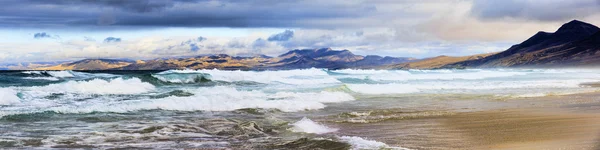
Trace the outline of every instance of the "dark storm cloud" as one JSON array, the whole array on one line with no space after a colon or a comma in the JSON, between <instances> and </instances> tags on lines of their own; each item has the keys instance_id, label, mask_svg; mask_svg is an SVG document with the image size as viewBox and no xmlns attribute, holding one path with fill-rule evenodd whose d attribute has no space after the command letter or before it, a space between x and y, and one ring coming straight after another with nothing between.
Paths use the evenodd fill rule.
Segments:
<instances>
[{"instance_id":1,"label":"dark storm cloud","mask_svg":"<svg viewBox=\"0 0 600 150\"><path fill-rule=\"evenodd\" d=\"M106 43L121 42L121 38L110 37L106 37L108 38L104 39L105 44Z\"/></svg>"},{"instance_id":2,"label":"dark storm cloud","mask_svg":"<svg viewBox=\"0 0 600 150\"><path fill-rule=\"evenodd\" d=\"M566 1L546 0L542 1L506 0L474 0L474 2L471 10L471 14L481 19L496 19L511 18L542 21L561 21L574 19L596 14L600 12L600 0L584 0Z\"/></svg>"},{"instance_id":3,"label":"dark storm cloud","mask_svg":"<svg viewBox=\"0 0 600 150\"><path fill-rule=\"evenodd\" d=\"M162 27L166 26L173 27L308 27L329 27L334 25L324 21L330 19L337 19L365 17L377 10L375 6L366 2L332 1L319 1L313 0L297 1L262 0L252 1L230 0L217 1L211 0L2 0L0 4L0 26L9 27L55 27L60 28L65 26L114 28L133 27Z\"/></svg>"},{"instance_id":4,"label":"dark storm cloud","mask_svg":"<svg viewBox=\"0 0 600 150\"><path fill-rule=\"evenodd\" d=\"M272 35L268 38L268 41L287 41L292 38L293 38L294 34L294 32L290 30L285 30L284 32Z\"/></svg>"}]
</instances>

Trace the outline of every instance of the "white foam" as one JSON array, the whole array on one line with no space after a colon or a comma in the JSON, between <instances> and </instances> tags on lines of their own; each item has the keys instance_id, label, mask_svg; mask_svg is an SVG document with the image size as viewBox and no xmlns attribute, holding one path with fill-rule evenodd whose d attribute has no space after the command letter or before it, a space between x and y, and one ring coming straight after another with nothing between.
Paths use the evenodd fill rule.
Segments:
<instances>
[{"instance_id":1,"label":"white foam","mask_svg":"<svg viewBox=\"0 0 600 150\"><path fill-rule=\"evenodd\" d=\"M14 89L6 88L0 88L0 105L8 105L15 104L20 102L20 98L16 95L19 94Z\"/></svg>"},{"instance_id":2,"label":"white foam","mask_svg":"<svg viewBox=\"0 0 600 150\"><path fill-rule=\"evenodd\" d=\"M55 77L25 77L22 79L37 80L43 80L56 81L61 80Z\"/></svg>"},{"instance_id":3,"label":"white foam","mask_svg":"<svg viewBox=\"0 0 600 150\"><path fill-rule=\"evenodd\" d=\"M232 87L218 86L214 87L205 87L185 90L195 95L187 97L178 97L174 96L158 99L146 99L122 101L113 101L109 98L102 98L73 102L67 105L59 104L42 104L35 110L42 111L54 111L64 113L79 113L102 112L125 112L156 109L184 111L230 111L245 108L253 108L278 109L282 111L290 112L319 109L326 107L325 103L349 101L355 98L345 93L339 92L297 93L289 92L267 93L260 91L248 91L238 90Z\"/></svg>"},{"instance_id":4,"label":"white foam","mask_svg":"<svg viewBox=\"0 0 600 150\"><path fill-rule=\"evenodd\" d=\"M46 72L52 76L61 78L74 77L76 77L69 71L48 71Z\"/></svg>"},{"instance_id":5,"label":"white foam","mask_svg":"<svg viewBox=\"0 0 600 150\"><path fill-rule=\"evenodd\" d=\"M397 84L347 84L346 86L351 90L358 93L367 94L396 94L413 93L420 92L420 90L416 88L409 86L405 86Z\"/></svg>"},{"instance_id":6,"label":"white foam","mask_svg":"<svg viewBox=\"0 0 600 150\"><path fill-rule=\"evenodd\" d=\"M68 93L91 94L136 94L145 93L154 90L155 88L152 84L146 83L137 78L126 79L120 78L116 78L108 80L99 79L95 79L87 81L70 81L63 83L52 84L45 86L32 87L22 88L29 91L47 93Z\"/></svg>"},{"instance_id":7,"label":"white foam","mask_svg":"<svg viewBox=\"0 0 600 150\"><path fill-rule=\"evenodd\" d=\"M308 133L321 134L333 132L336 132L338 129L328 127L315 122L305 117L299 121L292 124L291 125L293 126L290 130L294 132L303 132Z\"/></svg>"},{"instance_id":8,"label":"white foam","mask_svg":"<svg viewBox=\"0 0 600 150\"><path fill-rule=\"evenodd\" d=\"M171 71L165 71L167 72L163 72L156 74L152 74L151 76L165 82L176 83L194 83L203 78L210 79L210 77L208 74L198 73L166 73Z\"/></svg>"},{"instance_id":9,"label":"white foam","mask_svg":"<svg viewBox=\"0 0 600 150\"><path fill-rule=\"evenodd\" d=\"M376 149L387 149L404 150L408 150L410 149L400 147L396 147L388 146L387 144L380 142L372 140L368 140L360 137L350 136L343 136L338 138L340 139L340 140L347 143L351 145L353 150L357 150Z\"/></svg>"},{"instance_id":10,"label":"white foam","mask_svg":"<svg viewBox=\"0 0 600 150\"><path fill-rule=\"evenodd\" d=\"M491 81L425 81L413 83L402 83L380 84L347 84L348 89L358 93L367 94L403 94L408 93L429 92L433 91L442 92L449 92L459 90L462 92L470 93L476 93L482 90L508 90L531 89L539 90L540 89L582 89L581 83L597 82L599 80L579 79L566 79L562 80L548 80L526 81L510 81L505 80ZM527 91L519 90L525 92Z\"/></svg>"},{"instance_id":11,"label":"white foam","mask_svg":"<svg viewBox=\"0 0 600 150\"><path fill-rule=\"evenodd\" d=\"M272 71L224 71L215 69L211 70L171 70L167 73L198 73L209 74L211 80L230 82L248 81L262 83L279 83L299 85L317 84L340 83L340 81L328 75L324 70L312 68L313 69L294 70Z\"/></svg>"},{"instance_id":12,"label":"white foam","mask_svg":"<svg viewBox=\"0 0 600 150\"><path fill-rule=\"evenodd\" d=\"M527 72L509 71L480 70L464 70L455 72L448 70L413 70L409 71L399 70L337 70L332 72L347 74L351 76L340 76L346 78L369 79L379 81L399 81L422 80L454 80L458 79L467 80L476 80L492 78L507 77L525 75L529 74Z\"/></svg>"},{"instance_id":13,"label":"white foam","mask_svg":"<svg viewBox=\"0 0 600 150\"><path fill-rule=\"evenodd\" d=\"M30 74L34 74L43 75L41 74L46 73L54 77L64 78L71 77L76 77L70 72L72 71L25 71L21 73Z\"/></svg>"}]
</instances>

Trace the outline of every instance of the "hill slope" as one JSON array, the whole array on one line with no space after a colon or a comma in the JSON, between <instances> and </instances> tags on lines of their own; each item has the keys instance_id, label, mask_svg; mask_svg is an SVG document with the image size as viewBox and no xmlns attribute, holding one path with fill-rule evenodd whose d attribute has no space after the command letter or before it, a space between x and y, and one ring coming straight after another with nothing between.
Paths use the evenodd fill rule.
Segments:
<instances>
[{"instance_id":1,"label":"hill slope","mask_svg":"<svg viewBox=\"0 0 600 150\"><path fill-rule=\"evenodd\" d=\"M520 44L514 45L505 51L483 58L484 59L471 60L445 65L444 68L479 68L502 67L564 67L587 66L600 63L597 59L600 57L597 53L599 49L600 45L598 41L600 28L590 24L576 20L574 20L562 25L555 33L539 32Z\"/></svg>"},{"instance_id":2,"label":"hill slope","mask_svg":"<svg viewBox=\"0 0 600 150\"><path fill-rule=\"evenodd\" d=\"M444 55L431 58L428 58L411 62L404 63L393 65L383 67L383 69L437 69L449 64L466 61L473 60L479 60L494 54L495 53L488 53L486 54L481 54L468 56L456 57L448 56L444 56Z\"/></svg>"}]
</instances>

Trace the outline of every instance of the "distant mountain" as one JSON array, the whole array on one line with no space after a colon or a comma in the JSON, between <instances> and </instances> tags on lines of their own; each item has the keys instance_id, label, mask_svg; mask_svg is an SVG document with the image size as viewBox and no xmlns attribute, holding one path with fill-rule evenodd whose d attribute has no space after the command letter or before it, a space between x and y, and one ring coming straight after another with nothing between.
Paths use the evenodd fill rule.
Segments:
<instances>
[{"instance_id":1,"label":"distant mountain","mask_svg":"<svg viewBox=\"0 0 600 150\"><path fill-rule=\"evenodd\" d=\"M46 67L35 68L38 70L105 70L119 68L135 63L135 62L127 60L104 59L103 59L86 59L82 60L58 65L54 66Z\"/></svg>"},{"instance_id":2,"label":"distant mountain","mask_svg":"<svg viewBox=\"0 0 600 150\"><path fill-rule=\"evenodd\" d=\"M149 60L127 61L121 60L99 59L89 59L48 67L36 68L42 70L140 70L149 70L188 69L207 69L242 70L270 70L315 68L341 69L346 68L371 68L406 62L416 60L412 58L384 57L371 55L367 56L356 55L347 50L334 50L330 48L321 48L317 49L296 49L275 57L260 55L248 57L236 57L223 54L201 56L186 58L168 58Z\"/></svg>"},{"instance_id":3,"label":"distant mountain","mask_svg":"<svg viewBox=\"0 0 600 150\"><path fill-rule=\"evenodd\" d=\"M458 57L446 56L445 55L429 58L418 60L413 62L409 62L391 65L389 66L384 66L380 69L439 69L449 64L453 64L459 62L474 60L478 60L483 59L491 55L496 54L494 53L489 53L485 54L482 54L467 56Z\"/></svg>"},{"instance_id":4,"label":"distant mountain","mask_svg":"<svg viewBox=\"0 0 600 150\"><path fill-rule=\"evenodd\" d=\"M590 24L576 20L574 20L562 25L555 33L539 32L520 44L514 45L505 51L481 59L471 60L448 64L443 67L448 68L479 68L502 67L566 67L589 66L600 64L600 28Z\"/></svg>"}]
</instances>

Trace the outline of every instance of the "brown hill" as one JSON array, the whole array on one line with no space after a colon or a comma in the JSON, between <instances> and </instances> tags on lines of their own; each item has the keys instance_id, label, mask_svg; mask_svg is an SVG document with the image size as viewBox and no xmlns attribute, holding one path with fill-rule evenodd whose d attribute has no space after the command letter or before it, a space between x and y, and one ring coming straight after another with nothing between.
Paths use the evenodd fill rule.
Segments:
<instances>
[{"instance_id":1,"label":"brown hill","mask_svg":"<svg viewBox=\"0 0 600 150\"><path fill-rule=\"evenodd\" d=\"M482 54L467 56L458 57L446 56L444 55L431 58L428 58L411 62L403 63L394 65L386 66L385 65L384 69L436 69L440 68L449 64L471 60L477 60L482 59L488 56L495 54L496 53L488 53L486 54Z\"/></svg>"},{"instance_id":2,"label":"brown hill","mask_svg":"<svg viewBox=\"0 0 600 150\"><path fill-rule=\"evenodd\" d=\"M574 20L563 25L554 33L543 32L539 32L520 44L514 45L507 50L487 57L482 59L464 61L444 66L446 68L479 68L502 67L568 67L591 66L596 65L600 63L600 42L598 42L600 38L600 28L590 24L576 20Z\"/></svg>"},{"instance_id":3,"label":"brown hill","mask_svg":"<svg viewBox=\"0 0 600 150\"><path fill-rule=\"evenodd\" d=\"M83 59L85 60L75 61L77 62L66 63L54 66L46 67L34 68L37 70L105 70L119 68L135 63L131 61L120 60L106 59Z\"/></svg>"}]
</instances>

